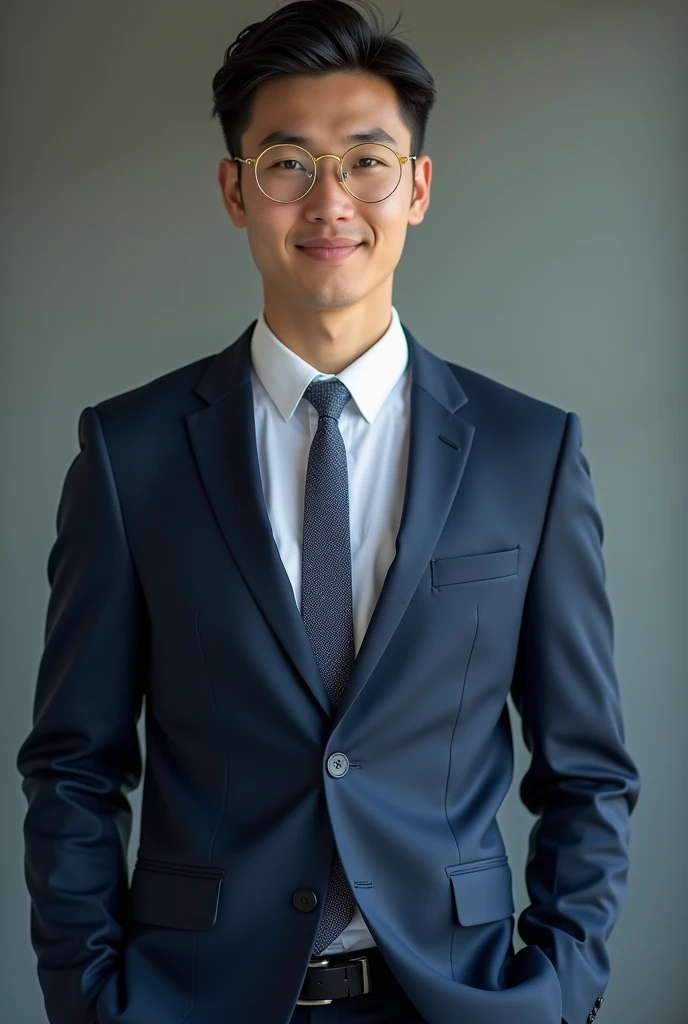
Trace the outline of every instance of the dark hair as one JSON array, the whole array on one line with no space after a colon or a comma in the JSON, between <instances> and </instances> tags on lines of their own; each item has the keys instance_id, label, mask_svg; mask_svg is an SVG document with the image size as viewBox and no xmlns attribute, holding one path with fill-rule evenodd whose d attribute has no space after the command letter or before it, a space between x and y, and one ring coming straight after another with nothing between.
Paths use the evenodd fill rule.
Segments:
<instances>
[{"instance_id":1,"label":"dark hair","mask_svg":"<svg viewBox=\"0 0 688 1024\"><path fill-rule=\"evenodd\" d=\"M250 121L253 95L260 84L277 75L292 74L324 75L332 72L365 71L383 76L394 86L398 97L400 117L411 133L411 154L419 154L423 147L427 122L436 94L433 79L411 46L391 36L402 15L386 31L374 5L367 0L354 0L370 14L372 25L348 3L338 0L297 0L276 10L266 18L243 29L225 52L223 65L214 76L212 85L214 100L212 115L219 118L227 149L232 157L241 156L241 138Z\"/></svg>"}]
</instances>

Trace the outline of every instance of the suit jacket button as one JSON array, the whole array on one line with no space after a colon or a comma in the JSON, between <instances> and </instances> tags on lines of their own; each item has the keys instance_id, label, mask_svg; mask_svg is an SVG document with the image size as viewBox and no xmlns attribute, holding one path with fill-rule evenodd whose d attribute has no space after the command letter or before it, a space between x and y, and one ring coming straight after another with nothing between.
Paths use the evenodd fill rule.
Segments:
<instances>
[{"instance_id":1,"label":"suit jacket button","mask_svg":"<svg viewBox=\"0 0 688 1024\"><path fill-rule=\"evenodd\" d=\"M601 1006L601 1005L604 1000L602 996L598 996L595 1002L595 1008L599 1010Z\"/></svg>"},{"instance_id":2,"label":"suit jacket button","mask_svg":"<svg viewBox=\"0 0 688 1024\"><path fill-rule=\"evenodd\" d=\"M346 774L349 769L349 761L347 757L344 753L338 752L331 755L327 761L327 770L331 777L340 777Z\"/></svg>"},{"instance_id":3,"label":"suit jacket button","mask_svg":"<svg viewBox=\"0 0 688 1024\"><path fill-rule=\"evenodd\" d=\"M313 891L305 889L299 889L293 894L292 901L296 909L303 913L307 913L311 912L315 909L317 902L317 896Z\"/></svg>"}]
</instances>

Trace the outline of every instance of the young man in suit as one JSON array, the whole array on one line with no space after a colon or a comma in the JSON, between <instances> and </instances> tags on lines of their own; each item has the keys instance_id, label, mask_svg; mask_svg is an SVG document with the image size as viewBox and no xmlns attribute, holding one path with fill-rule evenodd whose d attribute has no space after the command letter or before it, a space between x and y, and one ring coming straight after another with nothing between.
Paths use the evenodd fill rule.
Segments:
<instances>
[{"instance_id":1,"label":"young man in suit","mask_svg":"<svg viewBox=\"0 0 688 1024\"><path fill-rule=\"evenodd\" d=\"M240 33L213 82L215 105L231 158L220 161L219 185L232 224L244 229L265 290L262 312L229 347L81 412L80 450L67 473L49 565L51 594L31 732L18 755L26 796L26 876L32 899L32 936L50 1024L295 1024L339 1022L415 1024L584 1024L595 1018L610 973L605 945L625 892L629 816L639 791L638 774L625 749L601 550L602 534L577 416L433 355L402 325L392 301L393 276L409 226L421 224L430 199L431 161L421 148L435 92L431 76L410 48L338 0L308 0L286 6ZM520 788L524 804L537 816L526 874L530 903L517 922L524 945L516 952L510 867L496 817L513 775L508 693L512 693L532 760ZM136 727L146 695L146 753L140 847L130 883L125 866L132 813L126 795L143 775Z\"/></svg>"}]
</instances>

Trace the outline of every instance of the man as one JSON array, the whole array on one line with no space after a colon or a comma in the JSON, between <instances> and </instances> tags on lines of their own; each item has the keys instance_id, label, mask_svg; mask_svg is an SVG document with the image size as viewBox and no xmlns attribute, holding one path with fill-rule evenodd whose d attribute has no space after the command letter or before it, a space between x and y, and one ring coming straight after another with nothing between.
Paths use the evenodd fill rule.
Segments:
<instances>
[{"instance_id":1,"label":"man","mask_svg":"<svg viewBox=\"0 0 688 1024\"><path fill-rule=\"evenodd\" d=\"M288 5L241 33L214 79L215 105L230 153L218 166L223 202L234 226L245 229L265 295L260 314L229 347L81 412L80 450L67 473L48 570L52 590L32 728L17 758L26 796L26 876L32 899L32 936L50 1024L293 1024L347 1022L413 1024L585 1024L595 1018L610 972L604 945L624 899L629 817L640 790L637 772L625 749L601 550L602 530L576 416L435 356L404 327L392 302L393 275L410 225L420 225L430 202L431 160L421 152L435 87L414 51L337 0L309 0ZM513 775L508 693L512 693L532 760L520 787L524 804L539 817L531 836L526 882L531 902L517 923L525 945L515 952L511 870L495 817ZM126 796L143 774L136 724L146 695L146 754L140 847L130 883L125 866L132 812Z\"/></svg>"}]
</instances>

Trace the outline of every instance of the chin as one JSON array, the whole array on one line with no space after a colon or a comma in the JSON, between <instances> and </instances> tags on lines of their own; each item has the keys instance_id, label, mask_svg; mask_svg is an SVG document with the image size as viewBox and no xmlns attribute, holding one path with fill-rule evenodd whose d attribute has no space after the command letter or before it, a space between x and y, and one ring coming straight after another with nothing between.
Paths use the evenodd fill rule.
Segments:
<instances>
[{"instance_id":1,"label":"chin","mask_svg":"<svg viewBox=\"0 0 688 1024\"><path fill-rule=\"evenodd\" d=\"M326 292L311 293L309 297L311 307L315 309L331 309L347 307L353 305L361 298L361 294L352 292L350 289L343 289Z\"/></svg>"}]
</instances>

